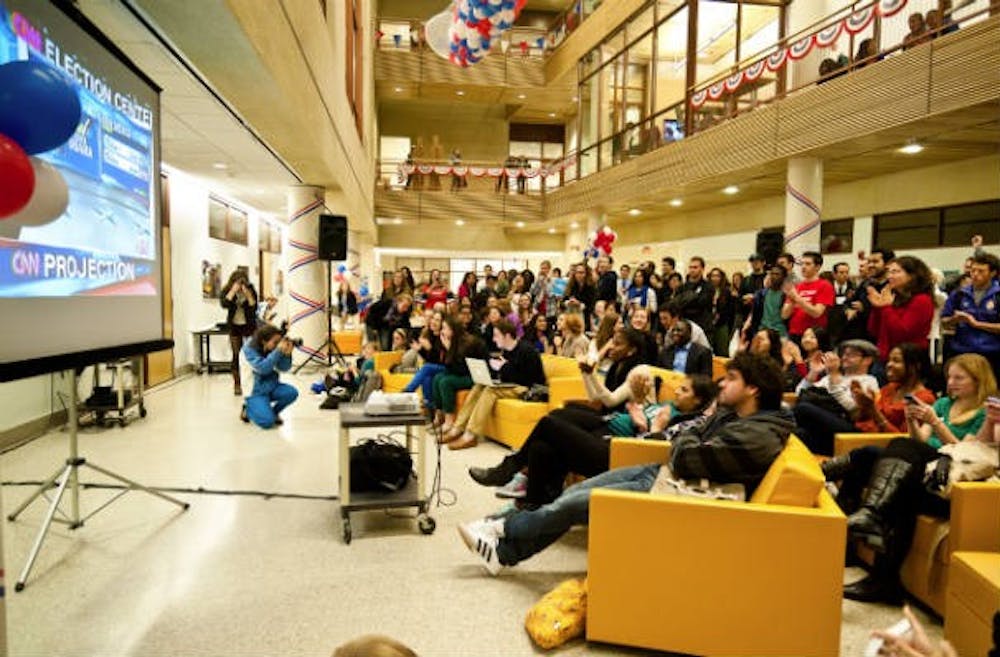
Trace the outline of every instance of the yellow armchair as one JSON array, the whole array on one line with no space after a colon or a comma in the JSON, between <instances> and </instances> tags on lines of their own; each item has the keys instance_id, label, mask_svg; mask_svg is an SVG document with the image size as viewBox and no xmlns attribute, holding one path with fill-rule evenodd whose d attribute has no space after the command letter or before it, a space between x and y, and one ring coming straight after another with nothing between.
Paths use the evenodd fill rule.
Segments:
<instances>
[{"instance_id":1,"label":"yellow armchair","mask_svg":"<svg viewBox=\"0 0 1000 657\"><path fill-rule=\"evenodd\" d=\"M390 351L388 352L378 352L374 355L375 369L380 375L383 381L383 390L386 392L401 392L413 377L413 373L392 373L391 368L402 361L403 351Z\"/></svg>"},{"instance_id":2,"label":"yellow armchair","mask_svg":"<svg viewBox=\"0 0 1000 657\"><path fill-rule=\"evenodd\" d=\"M754 497L750 502L738 503L595 489L590 505L587 637L591 640L700 655L768 655L825 656L839 653L844 540L847 520L822 485L822 476L812 455L792 437L770 472L769 489L783 496L790 490L778 481L788 472L793 479L806 472L812 481L811 506L786 506ZM670 444L615 439L612 445L612 467L666 459Z\"/></svg>"},{"instance_id":3,"label":"yellow armchair","mask_svg":"<svg viewBox=\"0 0 1000 657\"><path fill-rule=\"evenodd\" d=\"M949 573L954 553L959 551L982 552L1000 552L1000 483L964 482L953 486L951 494L951 507L950 520L918 515L912 544L900 572L902 582L907 591L919 599L941 616L947 617L946 604ZM860 447L872 445L884 447L894 438L907 436L904 434L837 434L835 438L834 453L839 455Z\"/></svg>"}]
</instances>

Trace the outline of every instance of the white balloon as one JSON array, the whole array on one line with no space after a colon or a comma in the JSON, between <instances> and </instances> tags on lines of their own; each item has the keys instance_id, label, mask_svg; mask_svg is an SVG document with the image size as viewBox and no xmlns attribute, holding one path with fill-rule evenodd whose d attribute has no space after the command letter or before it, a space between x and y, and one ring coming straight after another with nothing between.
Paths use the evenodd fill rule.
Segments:
<instances>
[{"instance_id":1,"label":"white balloon","mask_svg":"<svg viewBox=\"0 0 1000 657\"><path fill-rule=\"evenodd\" d=\"M427 43L433 52L439 56L448 59L450 55L450 46L451 42L450 29L453 19L451 10L446 10L428 20L426 24L425 29Z\"/></svg>"},{"instance_id":2,"label":"white balloon","mask_svg":"<svg viewBox=\"0 0 1000 657\"><path fill-rule=\"evenodd\" d=\"M67 210L69 199L69 190L65 180L57 169L47 162L36 157L29 157L35 174L35 187L32 195L28 203L21 211L4 219L3 223L8 225L29 226L39 226L49 223L62 215Z\"/></svg>"}]
</instances>

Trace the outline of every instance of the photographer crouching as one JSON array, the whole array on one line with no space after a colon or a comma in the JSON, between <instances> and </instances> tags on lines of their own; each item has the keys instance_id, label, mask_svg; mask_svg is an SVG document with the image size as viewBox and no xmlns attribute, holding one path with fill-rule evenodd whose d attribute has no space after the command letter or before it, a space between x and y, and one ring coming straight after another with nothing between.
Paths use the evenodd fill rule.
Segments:
<instances>
[{"instance_id":1,"label":"photographer crouching","mask_svg":"<svg viewBox=\"0 0 1000 657\"><path fill-rule=\"evenodd\" d=\"M294 402L298 396L298 390L294 386L279 382L279 372L290 370L292 363L291 354L295 343L284 335L280 329L270 324L264 324L257 329L252 338L242 349L244 357L253 370L254 384L251 395L246 398L241 414L241 419L245 422L251 421L262 428L267 429L283 423L279 415L282 410Z\"/></svg>"}]
</instances>

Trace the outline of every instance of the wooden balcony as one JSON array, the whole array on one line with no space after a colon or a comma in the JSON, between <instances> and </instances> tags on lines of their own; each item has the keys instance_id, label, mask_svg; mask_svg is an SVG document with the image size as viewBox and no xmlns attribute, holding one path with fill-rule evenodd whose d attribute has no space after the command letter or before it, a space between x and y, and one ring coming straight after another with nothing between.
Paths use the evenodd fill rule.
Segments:
<instances>
[{"instance_id":1,"label":"wooden balcony","mask_svg":"<svg viewBox=\"0 0 1000 657\"><path fill-rule=\"evenodd\" d=\"M500 226L505 225L509 227L520 221L530 224L543 222L543 196L539 194L523 194L493 191L489 186L469 188L454 192L448 190L449 180L442 176L443 189L439 191L423 190L396 190L378 187L375 194L375 213L378 218L425 222L429 221L448 222L440 224L443 229L448 230L454 221L459 219L478 225Z\"/></svg>"}]
</instances>

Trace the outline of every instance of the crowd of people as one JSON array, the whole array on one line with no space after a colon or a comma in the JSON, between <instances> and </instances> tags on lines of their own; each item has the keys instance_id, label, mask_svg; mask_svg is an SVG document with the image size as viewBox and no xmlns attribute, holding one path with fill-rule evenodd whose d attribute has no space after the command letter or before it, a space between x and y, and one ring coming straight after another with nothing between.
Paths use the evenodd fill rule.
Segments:
<instances>
[{"instance_id":1,"label":"crowd of people","mask_svg":"<svg viewBox=\"0 0 1000 657\"><path fill-rule=\"evenodd\" d=\"M609 256L571 265L566 279L546 260L534 271L468 272L454 292L436 270L418 285L405 267L394 273L382 299L368 310L369 339L407 351L417 371L407 390L420 390L442 441L457 449L474 446L482 436L490 410L499 397L521 397L545 383L541 354L560 354L578 360L588 398L551 412L538 422L522 447L495 465L469 468L471 478L511 501L493 516L461 526L461 536L491 573L523 561L558 539L570 526L587 523L590 490L602 488L648 491L664 476L738 485L750 496L792 432L817 455L827 456L823 469L830 482L839 482L836 499L848 515L850 536L873 547L879 556L868 577L845 588L845 595L856 600L901 601L898 573L918 513L948 514L947 498L929 493L925 471L963 440L1000 443L1000 398L996 397L1000 354L1000 260L977 237L960 273L947 281L918 258L876 247L854 272L847 262L826 263L820 252L782 253L771 262L755 252L748 259L748 271L729 274L693 256L682 275L673 258L616 267ZM671 462L609 471L609 436L636 436L671 440ZM835 433L885 432L901 434L884 449L867 448L832 457ZM670 404L657 403L659 382L649 365L685 374ZM473 382L465 358L487 359L494 378L513 385L488 389ZM725 377L712 382L713 355L727 358ZM458 410L456 394L471 388L467 402ZM565 489L567 474L588 478Z\"/></svg>"}]
</instances>

